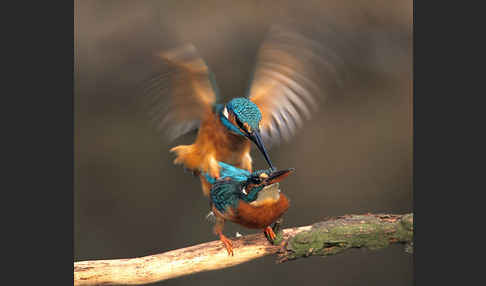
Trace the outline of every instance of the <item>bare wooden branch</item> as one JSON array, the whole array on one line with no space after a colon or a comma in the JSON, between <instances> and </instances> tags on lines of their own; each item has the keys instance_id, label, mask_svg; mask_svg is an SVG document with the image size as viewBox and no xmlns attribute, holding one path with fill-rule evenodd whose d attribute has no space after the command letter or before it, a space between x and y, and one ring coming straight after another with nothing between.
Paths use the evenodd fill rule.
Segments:
<instances>
[{"instance_id":1,"label":"bare wooden branch","mask_svg":"<svg viewBox=\"0 0 486 286\"><path fill-rule=\"evenodd\" d=\"M408 253L412 249L413 225L413 214L400 215L380 214L366 214L364 215L348 215L330 219L312 225L285 229L278 234L275 245L270 244L262 234L254 234L232 239L234 248L234 256L229 256L220 241L214 241L159 254L136 258L74 262L74 285L128 285L152 283L185 275L230 267L261 257L272 254L277 254L279 263L298 258L314 255L334 255L351 248L361 248L376 249L386 247L393 243L406 243Z\"/></svg>"}]
</instances>

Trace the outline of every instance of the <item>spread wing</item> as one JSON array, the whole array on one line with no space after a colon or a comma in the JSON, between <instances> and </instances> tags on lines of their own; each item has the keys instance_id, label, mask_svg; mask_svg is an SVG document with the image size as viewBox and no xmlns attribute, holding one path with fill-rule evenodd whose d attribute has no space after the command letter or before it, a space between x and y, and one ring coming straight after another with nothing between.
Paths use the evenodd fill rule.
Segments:
<instances>
[{"instance_id":1,"label":"spread wing","mask_svg":"<svg viewBox=\"0 0 486 286\"><path fill-rule=\"evenodd\" d=\"M213 105L217 103L218 99L218 90L213 73L210 70L193 45L189 44L174 49L156 54L161 61L162 71L148 81L144 86L144 91L147 96L150 117L159 131L165 133L168 139L172 140L191 131L197 130L202 120L207 114L212 112Z\"/></svg>"},{"instance_id":2,"label":"spread wing","mask_svg":"<svg viewBox=\"0 0 486 286\"><path fill-rule=\"evenodd\" d=\"M310 119L312 113L316 111L319 101L327 95L321 83L335 77L336 73L330 61L330 55L323 57L324 49L320 44L297 33L281 29L273 28L259 50L257 62L248 94L249 99L257 105L262 113L261 130L266 147L277 144L283 140L288 141L303 124L303 119Z\"/></svg>"}]
</instances>

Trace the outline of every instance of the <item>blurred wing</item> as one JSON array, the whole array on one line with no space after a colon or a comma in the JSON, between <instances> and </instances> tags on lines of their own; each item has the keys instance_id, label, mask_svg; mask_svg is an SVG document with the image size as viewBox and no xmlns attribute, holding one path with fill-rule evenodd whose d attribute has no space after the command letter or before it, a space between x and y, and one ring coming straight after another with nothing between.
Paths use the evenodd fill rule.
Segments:
<instances>
[{"instance_id":1,"label":"blurred wing","mask_svg":"<svg viewBox=\"0 0 486 286\"><path fill-rule=\"evenodd\" d=\"M202 120L207 114L212 112L213 105L217 102L218 92L214 76L193 45L185 45L156 55L164 61L164 70L148 81L144 86L144 90L147 96L150 116L158 130L166 135L169 140L173 140L182 135L194 130L197 130Z\"/></svg>"},{"instance_id":2,"label":"blurred wing","mask_svg":"<svg viewBox=\"0 0 486 286\"><path fill-rule=\"evenodd\" d=\"M310 119L311 113L317 110L318 102L315 97L323 98L325 94L320 84L323 76L322 69L333 72L333 67L329 62L325 61L322 55L322 47L316 42L294 32L273 28L261 47L258 54L257 63L248 95L249 99L257 105L262 113L261 132L266 146L277 144L283 140L288 141L303 124L303 118Z\"/></svg>"}]
</instances>

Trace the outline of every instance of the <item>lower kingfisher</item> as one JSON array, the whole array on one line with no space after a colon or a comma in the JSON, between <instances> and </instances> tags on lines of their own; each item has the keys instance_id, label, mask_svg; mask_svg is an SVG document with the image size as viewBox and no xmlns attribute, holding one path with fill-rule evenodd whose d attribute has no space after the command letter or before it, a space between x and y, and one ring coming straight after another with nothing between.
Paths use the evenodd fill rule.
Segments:
<instances>
[{"instance_id":1,"label":"lower kingfisher","mask_svg":"<svg viewBox=\"0 0 486 286\"><path fill-rule=\"evenodd\" d=\"M157 54L166 64L169 69L148 81L144 87L150 101L151 115L157 127L167 135L168 139L174 139L191 131L198 130L197 137L193 144L173 147L170 151L176 154L174 164L181 164L200 178L204 195L209 195L211 186L203 174L207 173L214 178L220 178L221 168L218 162L224 162L247 171L252 172L252 159L250 155L251 141L255 144L265 158L269 166L273 168L265 146L287 140L295 134L296 129L302 125L302 115L309 119L311 111L315 111L317 106L314 97L319 91L315 82L311 77L313 70L310 64L319 61L316 51L316 43L305 38L299 34L278 29L271 29L259 52L251 84L246 96L234 98L225 104L220 103L219 91L214 76L193 45L187 45Z\"/></svg>"},{"instance_id":2,"label":"lower kingfisher","mask_svg":"<svg viewBox=\"0 0 486 286\"><path fill-rule=\"evenodd\" d=\"M280 191L278 182L290 174L295 169L289 169L276 171L272 169L260 170L250 173L246 170L240 169L222 162L218 162L222 170L220 179L215 179L206 173L205 175L207 179L212 185L210 191L210 203L213 214L215 218L215 225L213 230L223 243L229 255L233 255L233 247L231 242L223 233L224 221L228 220L248 228L257 229L261 229L268 238L273 241L276 236L270 225L275 222L286 212L289 207L289 199Z\"/></svg>"}]
</instances>

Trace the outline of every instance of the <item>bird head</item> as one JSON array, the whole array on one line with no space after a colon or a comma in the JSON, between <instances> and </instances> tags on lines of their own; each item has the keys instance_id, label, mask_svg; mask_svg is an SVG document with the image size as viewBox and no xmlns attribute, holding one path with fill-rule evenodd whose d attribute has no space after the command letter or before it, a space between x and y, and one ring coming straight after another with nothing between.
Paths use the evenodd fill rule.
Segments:
<instances>
[{"instance_id":1,"label":"bird head","mask_svg":"<svg viewBox=\"0 0 486 286\"><path fill-rule=\"evenodd\" d=\"M288 169L276 171L272 169L262 170L256 171L251 174L247 180L243 183L241 191L241 195L244 196L246 201L251 201L255 200L259 192L265 187L279 182L296 170L293 167Z\"/></svg>"},{"instance_id":2,"label":"bird head","mask_svg":"<svg viewBox=\"0 0 486 286\"><path fill-rule=\"evenodd\" d=\"M228 208L237 209L240 200L250 203L257 200L260 191L262 191L265 187L279 182L296 169L289 169L276 171L272 169L261 170L250 173L248 171L234 167L220 161L219 163L223 170L224 176L217 180L206 174L206 178L211 181L212 186L211 187L210 196L212 204L222 213L226 212Z\"/></svg>"},{"instance_id":3,"label":"bird head","mask_svg":"<svg viewBox=\"0 0 486 286\"><path fill-rule=\"evenodd\" d=\"M241 98L233 98L229 103L224 106L221 112L221 117L225 126L232 132L239 135L244 136L251 140L258 148L265 158L271 169L274 169L266 150L260 134L260 124L262 116L258 106L248 99L239 97Z\"/></svg>"}]
</instances>

